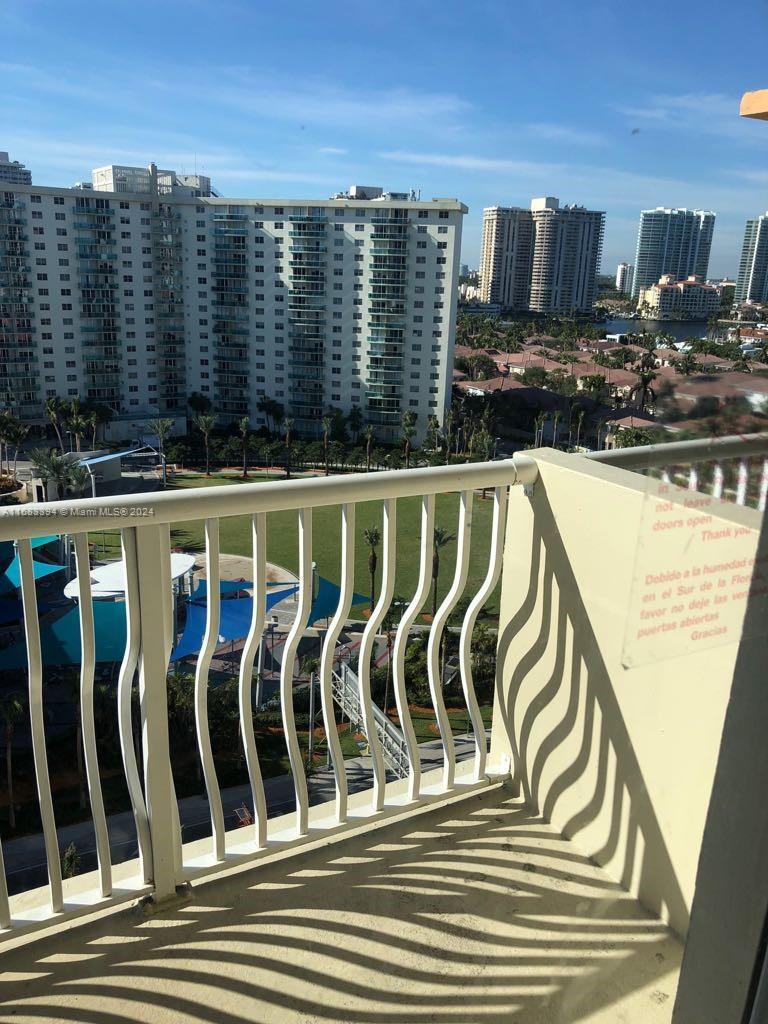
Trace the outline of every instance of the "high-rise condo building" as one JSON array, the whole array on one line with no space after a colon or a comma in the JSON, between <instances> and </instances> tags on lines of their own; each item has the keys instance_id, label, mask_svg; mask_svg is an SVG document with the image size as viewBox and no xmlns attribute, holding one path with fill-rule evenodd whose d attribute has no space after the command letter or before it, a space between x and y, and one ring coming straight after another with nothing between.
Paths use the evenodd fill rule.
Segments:
<instances>
[{"instance_id":1,"label":"high-rise condo building","mask_svg":"<svg viewBox=\"0 0 768 1024\"><path fill-rule=\"evenodd\" d=\"M480 302L499 304L504 308L512 310L528 310L533 252L533 223L530 211L524 208L496 206L484 209L482 247L480 267Z\"/></svg>"},{"instance_id":2,"label":"high-rise condo building","mask_svg":"<svg viewBox=\"0 0 768 1024\"><path fill-rule=\"evenodd\" d=\"M8 184L31 184L32 180L31 171L18 161L10 161L8 152L0 151L0 186Z\"/></svg>"},{"instance_id":3,"label":"high-rise condo building","mask_svg":"<svg viewBox=\"0 0 768 1024\"><path fill-rule=\"evenodd\" d=\"M760 303L768 302L768 212L755 219L747 220L742 251L734 297L736 304L750 301Z\"/></svg>"},{"instance_id":4,"label":"high-rise condo building","mask_svg":"<svg viewBox=\"0 0 768 1024\"><path fill-rule=\"evenodd\" d=\"M223 423L247 416L255 426L265 421L259 402L266 396L279 402L298 430L315 434L328 407L360 411L382 440L395 439L403 410L416 412L418 436L424 435L430 413L441 417L450 397L461 228L466 207L454 199L418 200L412 195L357 186L330 199L225 199L215 196L203 178L147 169L113 168L88 187L60 188L0 184L0 403L28 421L44 422L43 407L47 397L79 398L109 405L117 417L133 420L184 413L193 391L209 398ZM130 181L138 192L108 190Z\"/></svg>"},{"instance_id":5,"label":"high-rise condo building","mask_svg":"<svg viewBox=\"0 0 768 1024\"><path fill-rule=\"evenodd\" d=\"M605 216L604 212L588 210L581 206L571 205L561 206L554 196L532 200L531 208L534 230L534 244L529 305L532 311L576 314L591 312L596 294L596 281L601 259Z\"/></svg>"},{"instance_id":6,"label":"high-rise condo building","mask_svg":"<svg viewBox=\"0 0 768 1024\"><path fill-rule=\"evenodd\" d=\"M663 275L670 274L678 281L694 275L706 281L715 217L715 213L707 211L659 207L653 210L641 211L638 234L634 277L631 294L635 299L641 291L658 282Z\"/></svg>"},{"instance_id":7,"label":"high-rise condo building","mask_svg":"<svg viewBox=\"0 0 768 1024\"><path fill-rule=\"evenodd\" d=\"M596 292L596 280L602 249L604 213L577 206L561 206L556 198L533 199L530 209L515 207L491 207L484 210L483 240L481 262L481 301L500 304L503 308L544 312L582 313L592 310Z\"/></svg>"},{"instance_id":8,"label":"high-rise condo building","mask_svg":"<svg viewBox=\"0 0 768 1024\"><path fill-rule=\"evenodd\" d=\"M629 296L632 291L632 285L634 273L634 266L628 263L624 262L618 264L617 268L615 284L617 292Z\"/></svg>"}]
</instances>

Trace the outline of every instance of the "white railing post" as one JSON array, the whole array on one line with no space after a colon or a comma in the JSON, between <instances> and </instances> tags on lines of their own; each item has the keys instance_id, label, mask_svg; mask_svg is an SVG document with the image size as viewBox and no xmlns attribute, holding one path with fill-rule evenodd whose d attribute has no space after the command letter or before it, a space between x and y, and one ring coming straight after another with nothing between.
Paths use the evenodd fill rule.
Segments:
<instances>
[{"instance_id":1,"label":"white railing post","mask_svg":"<svg viewBox=\"0 0 768 1024\"><path fill-rule=\"evenodd\" d=\"M723 494L724 484L724 473L722 463L718 461L715 464L713 473L712 496L717 499L721 499Z\"/></svg>"},{"instance_id":2,"label":"white railing post","mask_svg":"<svg viewBox=\"0 0 768 1024\"><path fill-rule=\"evenodd\" d=\"M147 526L136 528L136 562L137 566L140 628L140 690L146 802L151 842L151 875L155 899L159 901L175 894L177 880L175 866L176 824L178 817L171 771L168 724L167 681L168 658L164 625L165 590L170 587L170 579L164 572L163 542L164 534L162 527Z\"/></svg>"},{"instance_id":3,"label":"white railing post","mask_svg":"<svg viewBox=\"0 0 768 1024\"><path fill-rule=\"evenodd\" d=\"M763 461L758 498L758 510L762 512L765 511L767 499L768 499L768 458Z\"/></svg>"},{"instance_id":4,"label":"white railing post","mask_svg":"<svg viewBox=\"0 0 768 1024\"><path fill-rule=\"evenodd\" d=\"M698 491L699 478L698 473L698 467L694 464L692 464L689 469L688 490L691 491Z\"/></svg>"},{"instance_id":5,"label":"white railing post","mask_svg":"<svg viewBox=\"0 0 768 1024\"><path fill-rule=\"evenodd\" d=\"M744 458L739 461L736 500L737 505L745 505L747 496L749 476L749 462Z\"/></svg>"}]
</instances>

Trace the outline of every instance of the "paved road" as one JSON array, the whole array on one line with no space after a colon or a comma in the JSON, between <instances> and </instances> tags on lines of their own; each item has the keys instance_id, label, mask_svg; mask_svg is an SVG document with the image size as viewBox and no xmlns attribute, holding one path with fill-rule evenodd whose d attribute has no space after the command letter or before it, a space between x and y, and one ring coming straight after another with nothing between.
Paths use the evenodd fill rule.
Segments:
<instances>
[{"instance_id":1,"label":"paved road","mask_svg":"<svg viewBox=\"0 0 768 1024\"><path fill-rule=\"evenodd\" d=\"M13 894L47 884L47 874L42 833L6 841L2 848L9 893ZM137 856L137 842L132 812L124 812L107 818L113 864L120 863ZM178 802L184 843L210 835L211 830L207 797L201 795L184 798ZM95 838L91 822L87 821L58 828L59 849L63 852L71 842L76 845L83 872L96 869ZM291 775L283 775L265 780L264 784L269 818L294 810L294 791ZM349 792L354 793L370 787L372 783L371 759L363 756L345 760ZM250 788L248 784L222 790L222 801L227 829L235 826L236 810L244 804L252 808ZM318 771L309 781L310 805L319 804L333 799L335 793L333 771L329 768ZM422 772L442 766L443 760L441 740L437 739L420 745ZM457 760L464 760L474 754L474 742L471 735L455 737Z\"/></svg>"}]
</instances>

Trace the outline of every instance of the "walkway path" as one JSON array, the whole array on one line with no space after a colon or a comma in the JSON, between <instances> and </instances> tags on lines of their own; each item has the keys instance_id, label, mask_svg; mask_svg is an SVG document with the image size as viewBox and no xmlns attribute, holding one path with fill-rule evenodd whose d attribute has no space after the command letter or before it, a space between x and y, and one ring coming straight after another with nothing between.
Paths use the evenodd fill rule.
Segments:
<instances>
[{"instance_id":1,"label":"walkway path","mask_svg":"<svg viewBox=\"0 0 768 1024\"><path fill-rule=\"evenodd\" d=\"M36 834L3 842L3 851L9 895L47 884L47 876L42 835ZM113 864L137 857L137 845L133 814L128 811L108 817L108 826ZM96 868L94 832L90 820L58 828L59 849L62 853L71 842L76 845L82 873ZM179 807L184 843L209 835L211 830L207 797L203 795L181 798ZM287 774L264 780L269 818L294 810L294 791L292 777ZM350 794L360 791L372 785L371 759L367 755L344 760ZM221 790L226 828L234 827L237 809L245 804L252 809L250 786L246 784ZM336 791L332 768L324 768L308 780L311 805L332 800ZM438 739L420 745L422 772L440 767L443 761L442 742ZM457 761L467 758L474 754L474 741L471 735L455 736Z\"/></svg>"}]
</instances>

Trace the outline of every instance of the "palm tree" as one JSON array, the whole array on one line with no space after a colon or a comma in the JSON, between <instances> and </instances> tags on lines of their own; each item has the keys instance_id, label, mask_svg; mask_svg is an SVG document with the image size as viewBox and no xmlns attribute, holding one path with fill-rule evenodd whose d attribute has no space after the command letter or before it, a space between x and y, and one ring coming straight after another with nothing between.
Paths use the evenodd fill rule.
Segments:
<instances>
[{"instance_id":1,"label":"palm tree","mask_svg":"<svg viewBox=\"0 0 768 1024\"><path fill-rule=\"evenodd\" d=\"M330 471L329 466L329 443L330 433L332 426L332 418L329 416L324 416L322 419L324 460L325 470L325 475L328 476Z\"/></svg>"},{"instance_id":2,"label":"palm tree","mask_svg":"<svg viewBox=\"0 0 768 1024\"><path fill-rule=\"evenodd\" d=\"M19 421L14 421L11 432L10 442L14 447L14 454L12 475L15 480L16 477L19 448L29 433L29 427ZM9 473L11 472L9 462Z\"/></svg>"},{"instance_id":3,"label":"palm tree","mask_svg":"<svg viewBox=\"0 0 768 1024\"><path fill-rule=\"evenodd\" d=\"M681 375L688 376L698 371L700 367L695 357L694 353L690 351L686 351L678 358L674 362L676 372Z\"/></svg>"},{"instance_id":4,"label":"palm tree","mask_svg":"<svg viewBox=\"0 0 768 1024\"><path fill-rule=\"evenodd\" d=\"M365 542L369 549L368 562L368 568L371 580L370 603L370 611L373 612L375 600L375 580L377 565L377 554L376 550L381 540L380 531L375 525L364 530L364 536Z\"/></svg>"},{"instance_id":5,"label":"palm tree","mask_svg":"<svg viewBox=\"0 0 768 1024\"><path fill-rule=\"evenodd\" d=\"M64 499L66 489L69 484L72 465L72 461L65 453L56 451L52 449L34 449L30 454L30 460L45 484L52 482L56 485L58 501Z\"/></svg>"},{"instance_id":6,"label":"palm tree","mask_svg":"<svg viewBox=\"0 0 768 1024\"><path fill-rule=\"evenodd\" d=\"M355 445L359 444L360 433L363 426L363 417L361 409L358 405L353 405L348 416L348 423L353 435Z\"/></svg>"},{"instance_id":7,"label":"palm tree","mask_svg":"<svg viewBox=\"0 0 768 1024\"><path fill-rule=\"evenodd\" d=\"M96 437L99 420L95 411L91 410L83 417L88 427L91 431L91 451L95 451L96 447Z\"/></svg>"},{"instance_id":8,"label":"palm tree","mask_svg":"<svg viewBox=\"0 0 768 1024\"><path fill-rule=\"evenodd\" d=\"M544 427L547 417L545 412L541 411L537 415L535 419L535 424L534 447L537 447L541 444L543 444L543 437Z\"/></svg>"},{"instance_id":9,"label":"palm tree","mask_svg":"<svg viewBox=\"0 0 768 1024\"><path fill-rule=\"evenodd\" d=\"M12 441L14 428L15 419L10 412L5 411L0 414L0 474L5 474L5 464L7 459L8 465L8 472L10 475L10 459L8 453L8 447Z\"/></svg>"},{"instance_id":10,"label":"palm tree","mask_svg":"<svg viewBox=\"0 0 768 1024\"><path fill-rule=\"evenodd\" d=\"M55 395L46 400L44 410L54 427L58 439L60 449L64 449L63 438L61 428L61 422L63 411L63 404L61 399Z\"/></svg>"},{"instance_id":11,"label":"palm tree","mask_svg":"<svg viewBox=\"0 0 768 1024\"><path fill-rule=\"evenodd\" d=\"M374 438L374 430L373 426L369 424L363 430L363 435L366 441L366 472L370 472L371 466L372 447Z\"/></svg>"},{"instance_id":12,"label":"palm tree","mask_svg":"<svg viewBox=\"0 0 768 1024\"><path fill-rule=\"evenodd\" d=\"M432 584L432 616L435 617L437 608L437 591L440 566L440 550L454 540L455 536L446 530L439 526L435 526L433 534Z\"/></svg>"},{"instance_id":13,"label":"palm tree","mask_svg":"<svg viewBox=\"0 0 768 1024\"><path fill-rule=\"evenodd\" d=\"M238 422L237 429L241 439L242 459L242 478L247 480L248 474L248 453L250 438L250 425L248 416L244 416Z\"/></svg>"},{"instance_id":14,"label":"palm tree","mask_svg":"<svg viewBox=\"0 0 768 1024\"><path fill-rule=\"evenodd\" d=\"M751 367L743 352L733 361L732 370L735 372L751 373L752 371Z\"/></svg>"},{"instance_id":15,"label":"palm tree","mask_svg":"<svg viewBox=\"0 0 768 1024\"><path fill-rule=\"evenodd\" d=\"M14 800L12 762L13 736L16 723L23 717L25 711L24 698L20 693L9 693L0 700L0 716L3 720L5 728L6 760L6 785L8 796L9 827L13 831L16 826L15 807Z\"/></svg>"},{"instance_id":16,"label":"palm tree","mask_svg":"<svg viewBox=\"0 0 768 1024\"><path fill-rule=\"evenodd\" d=\"M416 414L411 410L407 410L403 412L401 419L401 436L404 446L404 456L406 469L410 468L410 459L412 439L414 435L415 431Z\"/></svg>"},{"instance_id":17,"label":"palm tree","mask_svg":"<svg viewBox=\"0 0 768 1024\"><path fill-rule=\"evenodd\" d=\"M638 408L644 410L654 402L656 398L656 391L651 385L658 375L654 370L648 369L642 369L637 372L638 382L631 388L629 393L630 399L636 399Z\"/></svg>"},{"instance_id":18,"label":"palm tree","mask_svg":"<svg viewBox=\"0 0 768 1024\"><path fill-rule=\"evenodd\" d=\"M162 460L164 453L165 443L172 432L174 428L174 420L159 418L151 421L148 425L150 432L157 438L158 448L158 452Z\"/></svg>"},{"instance_id":19,"label":"palm tree","mask_svg":"<svg viewBox=\"0 0 768 1024\"><path fill-rule=\"evenodd\" d=\"M70 404L66 419L66 425L69 431L74 435L76 444L76 452L81 452L82 439L89 427L89 420L83 413L80 408L79 399L75 398Z\"/></svg>"},{"instance_id":20,"label":"palm tree","mask_svg":"<svg viewBox=\"0 0 768 1024\"><path fill-rule=\"evenodd\" d=\"M287 480L291 478L291 446L292 430L294 423L294 419L288 416L283 422L285 434L285 471Z\"/></svg>"},{"instance_id":21,"label":"palm tree","mask_svg":"<svg viewBox=\"0 0 768 1024\"><path fill-rule=\"evenodd\" d=\"M580 443L580 437L583 424L585 416L585 409L579 409L576 418L577 427L576 434L575 446L578 447Z\"/></svg>"},{"instance_id":22,"label":"palm tree","mask_svg":"<svg viewBox=\"0 0 768 1024\"><path fill-rule=\"evenodd\" d=\"M205 475L210 477L210 437L216 422L216 414L199 414L193 418L193 423L203 436L205 451L206 466Z\"/></svg>"},{"instance_id":23,"label":"palm tree","mask_svg":"<svg viewBox=\"0 0 768 1024\"><path fill-rule=\"evenodd\" d=\"M552 419L553 425L553 432L552 443L553 447L557 448L558 425L559 421L562 416L562 412L559 408L554 411Z\"/></svg>"},{"instance_id":24,"label":"palm tree","mask_svg":"<svg viewBox=\"0 0 768 1024\"><path fill-rule=\"evenodd\" d=\"M70 462L68 478L68 487L71 491L75 492L75 496L81 496L91 483L92 478L87 468L80 463Z\"/></svg>"},{"instance_id":25,"label":"palm tree","mask_svg":"<svg viewBox=\"0 0 768 1024\"><path fill-rule=\"evenodd\" d=\"M443 425L443 430L445 449L445 463L447 466L450 462L452 434L454 421L454 413L451 407L445 413Z\"/></svg>"}]
</instances>

